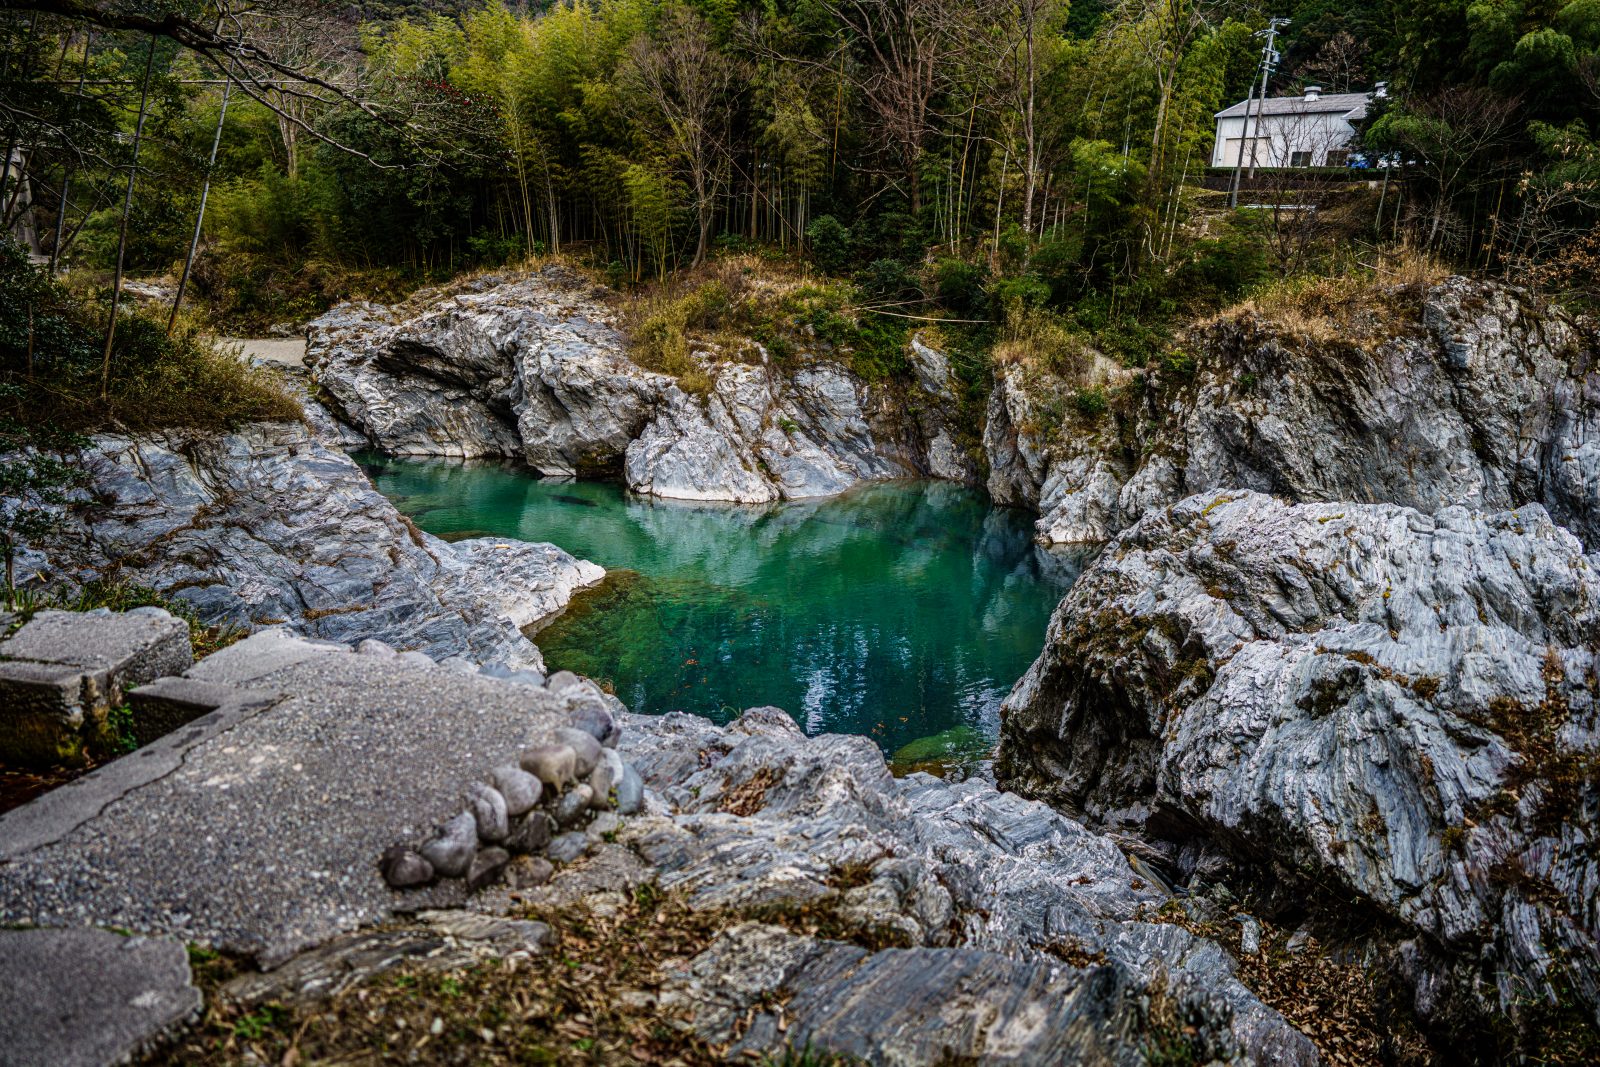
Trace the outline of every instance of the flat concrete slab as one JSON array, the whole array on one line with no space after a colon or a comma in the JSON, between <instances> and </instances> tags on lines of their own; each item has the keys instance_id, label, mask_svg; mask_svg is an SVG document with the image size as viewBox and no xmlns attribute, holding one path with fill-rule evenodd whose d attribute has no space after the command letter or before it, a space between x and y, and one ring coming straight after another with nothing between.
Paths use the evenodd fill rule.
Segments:
<instances>
[{"instance_id":1,"label":"flat concrete slab","mask_svg":"<svg viewBox=\"0 0 1600 1067\"><path fill-rule=\"evenodd\" d=\"M122 703L125 689L184 670L193 662L188 625L163 610L146 607L123 613L42 611L0 644L0 758L24 764L44 765L76 759L87 739L104 735L107 712Z\"/></svg>"},{"instance_id":2,"label":"flat concrete slab","mask_svg":"<svg viewBox=\"0 0 1600 1067\"><path fill-rule=\"evenodd\" d=\"M456 879L400 896L385 886L376 861L390 844L424 838L431 827L462 810L462 790L568 721L565 701L547 691L384 656L362 655L273 639L262 643L259 662L244 654L190 672L210 682L247 681L236 703L220 707L168 737L0 818L0 922L64 926L99 925L173 936L255 956L266 967L333 936L405 911L458 904L464 891Z\"/></svg>"},{"instance_id":3,"label":"flat concrete slab","mask_svg":"<svg viewBox=\"0 0 1600 1067\"><path fill-rule=\"evenodd\" d=\"M0 658L72 665L88 670L106 670L120 673L125 683L135 684L184 670L193 662L187 623L160 609L141 609L123 613L99 613L50 610L41 612L0 645Z\"/></svg>"},{"instance_id":4,"label":"flat concrete slab","mask_svg":"<svg viewBox=\"0 0 1600 1067\"><path fill-rule=\"evenodd\" d=\"M96 929L0 930L0 1067L98 1067L124 1061L200 1010L203 997L193 985L185 946L173 940L130 937Z\"/></svg>"}]
</instances>

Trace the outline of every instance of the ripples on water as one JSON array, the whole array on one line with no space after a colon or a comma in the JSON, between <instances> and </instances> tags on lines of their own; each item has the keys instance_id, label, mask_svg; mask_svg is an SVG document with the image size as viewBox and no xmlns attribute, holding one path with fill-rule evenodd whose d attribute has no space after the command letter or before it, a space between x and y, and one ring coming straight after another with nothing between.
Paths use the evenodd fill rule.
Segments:
<instances>
[{"instance_id":1,"label":"ripples on water","mask_svg":"<svg viewBox=\"0 0 1600 1067\"><path fill-rule=\"evenodd\" d=\"M998 733L998 704L1041 649L1050 612L1081 568L1082 556L1051 554L1032 544L1030 516L990 507L984 495L946 482L902 482L867 486L835 498L762 507L681 503L637 497L612 484L541 480L513 467L369 457L368 469L379 488L424 529L447 539L491 535L550 542L607 568L609 577L533 635L552 670L567 669L607 681L633 710L652 713L681 710L725 720L747 707L769 703L786 709L811 733L844 732L872 735L891 755L909 744L904 759L935 759L952 749L984 749Z\"/></svg>"}]
</instances>

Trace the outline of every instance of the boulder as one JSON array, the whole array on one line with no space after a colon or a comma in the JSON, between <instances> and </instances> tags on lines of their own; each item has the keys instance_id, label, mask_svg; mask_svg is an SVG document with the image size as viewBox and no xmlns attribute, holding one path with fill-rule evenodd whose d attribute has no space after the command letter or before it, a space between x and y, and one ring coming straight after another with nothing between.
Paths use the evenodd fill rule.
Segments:
<instances>
[{"instance_id":1,"label":"boulder","mask_svg":"<svg viewBox=\"0 0 1600 1067\"><path fill-rule=\"evenodd\" d=\"M1216 857L1310 899L1322 894L1382 916L1391 925L1397 970L1413 983L1421 1017L1441 1022L1513 1011L1529 997L1574 1003L1600 1017L1600 912L1596 908L1600 863L1588 844L1600 830L1599 561L1537 505L1490 515L1450 507L1432 515L1392 505L1332 504L1291 506L1254 492L1203 494L1147 517L1112 543L1070 591L1051 622L1045 652L1004 703L997 774L1004 785L1085 814L1096 824L1147 838L1180 870L1204 868Z\"/></svg>"},{"instance_id":2,"label":"boulder","mask_svg":"<svg viewBox=\"0 0 1600 1067\"><path fill-rule=\"evenodd\" d=\"M480 279L448 291L427 291L390 310L362 304L343 305L310 325L307 365L334 413L387 453L416 455L519 457L544 475L623 475L633 490L662 498L760 503L835 494L862 482L925 473L974 481L973 460L959 444L948 359L919 339L912 352L921 400L907 408L837 363L811 359L783 371L764 356L759 364L729 362L713 351L694 355L714 384L708 396L687 394L673 378L635 365L606 293L565 268L546 268L520 277Z\"/></svg>"}]
</instances>

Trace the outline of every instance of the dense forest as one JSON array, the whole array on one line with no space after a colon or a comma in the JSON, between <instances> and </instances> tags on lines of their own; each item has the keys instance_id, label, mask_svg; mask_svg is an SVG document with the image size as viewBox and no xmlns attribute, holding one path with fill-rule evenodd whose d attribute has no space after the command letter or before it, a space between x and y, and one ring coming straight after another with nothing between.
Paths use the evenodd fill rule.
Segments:
<instances>
[{"instance_id":1,"label":"dense forest","mask_svg":"<svg viewBox=\"0 0 1600 1067\"><path fill-rule=\"evenodd\" d=\"M242 331L302 320L341 297L394 295L425 280L551 253L576 258L617 287L662 283L726 250L756 252L850 280L857 303L879 313L990 323L1021 311L1057 316L1132 363L1152 357L1164 322L1224 303L1271 279L1374 268L1380 248L1405 244L1468 272L1504 272L1577 300L1591 295L1600 245L1600 3L1595 0L1300 0L1275 6L1251 0L567 0L519 5L132 0L120 4L6 0L1 18L0 129L14 163L0 189L6 229L82 293L118 289L121 274L185 276L186 301L211 324ZM1368 156L1403 164L1379 171L1303 175L1281 190L1263 173L1244 210L1229 211L1208 166L1216 111L1249 94L1261 67L1261 30L1269 16L1288 17L1268 91L1391 89L1365 123ZM1307 197L1308 180L1324 211L1277 210Z\"/></svg>"}]
</instances>

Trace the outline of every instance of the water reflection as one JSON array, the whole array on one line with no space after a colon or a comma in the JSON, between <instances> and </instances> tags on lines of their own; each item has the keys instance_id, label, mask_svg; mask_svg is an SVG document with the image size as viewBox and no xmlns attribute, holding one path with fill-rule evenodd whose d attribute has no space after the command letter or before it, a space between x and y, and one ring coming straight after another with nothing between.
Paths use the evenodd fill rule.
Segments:
<instances>
[{"instance_id":1,"label":"water reflection","mask_svg":"<svg viewBox=\"0 0 1600 1067\"><path fill-rule=\"evenodd\" d=\"M550 665L610 680L623 700L640 712L683 710L722 718L759 703L788 709L809 732L838 731L872 735L890 752L919 739L962 727L992 739L999 702L1038 653L1051 609L1084 566L1083 556L1048 553L1033 544L1028 516L990 508L982 495L949 483L905 482L872 486L825 500L761 507L654 501L603 483L540 481L515 468L410 460L375 460L368 467L379 487L424 528L445 538L466 531L552 542L608 568L612 575L535 635Z\"/></svg>"}]
</instances>

